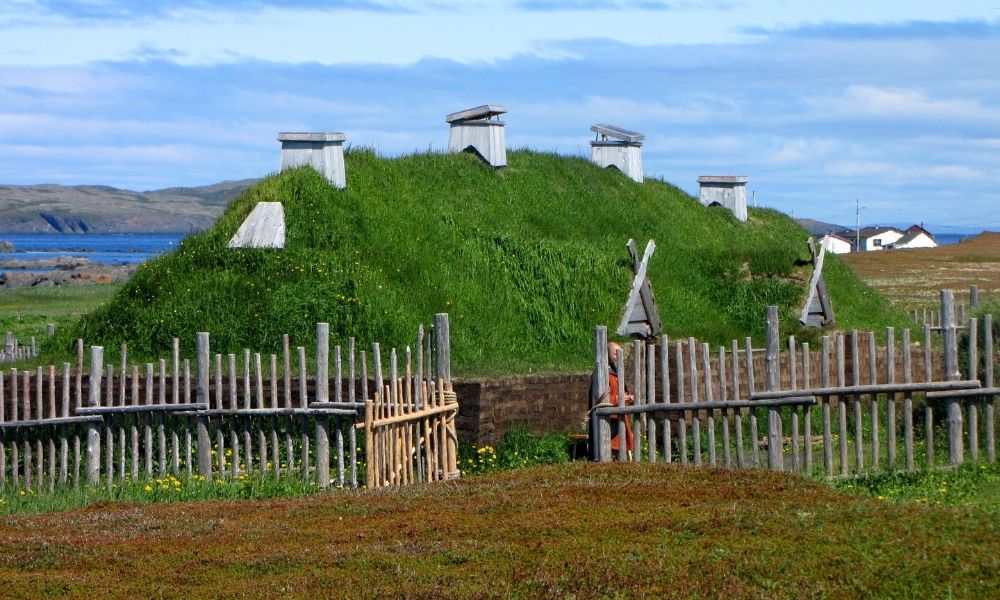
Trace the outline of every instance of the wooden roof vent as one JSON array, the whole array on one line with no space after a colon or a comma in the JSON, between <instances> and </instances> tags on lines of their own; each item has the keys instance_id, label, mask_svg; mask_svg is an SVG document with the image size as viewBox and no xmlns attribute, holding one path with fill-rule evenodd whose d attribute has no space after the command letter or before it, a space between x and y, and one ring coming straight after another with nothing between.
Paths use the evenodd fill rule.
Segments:
<instances>
[{"instance_id":1,"label":"wooden roof vent","mask_svg":"<svg viewBox=\"0 0 1000 600\"><path fill-rule=\"evenodd\" d=\"M591 161L603 168L614 167L636 182L642 183L644 179L641 152L641 147L645 137L643 134L612 125L606 124L599 124L591 126L591 131L596 133L596 139L590 142L591 148Z\"/></svg>"},{"instance_id":2,"label":"wooden roof vent","mask_svg":"<svg viewBox=\"0 0 1000 600\"><path fill-rule=\"evenodd\" d=\"M281 144L280 171L303 166L310 166L322 174L331 184L340 189L346 188L346 176L343 151L343 144L346 139L345 134L339 132L317 133L285 132L278 134L278 140Z\"/></svg>"},{"instance_id":3,"label":"wooden roof vent","mask_svg":"<svg viewBox=\"0 0 1000 600\"><path fill-rule=\"evenodd\" d=\"M507 163L506 155L504 122L499 120L499 115L507 112L506 106L498 104L488 104L452 113L446 116L446 121L450 126L448 150L452 153L469 151L477 155L485 162L495 168L505 167Z\"/></svg>"}]
</instances>

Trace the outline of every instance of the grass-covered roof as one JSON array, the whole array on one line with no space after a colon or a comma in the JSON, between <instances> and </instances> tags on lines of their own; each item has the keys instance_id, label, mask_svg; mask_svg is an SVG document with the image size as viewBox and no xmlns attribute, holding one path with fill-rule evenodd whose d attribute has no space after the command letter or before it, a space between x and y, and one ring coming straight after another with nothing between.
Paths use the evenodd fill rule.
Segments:
<instances>
[{"instance_id":1,"label":"grass-covered roof","mask_svg":"<svg viewBox=\"0 0 1000 600\"><path fill-rule=\"evenodd\" d=\"M418 323L429 323L434 312L450 312L453 370L463 374L587 368L591 358L593 325L616 326L633 276L624 242L633 237L642 249L649 238L658 243L648 271L666 333L717 342L763 333L764 306L779 305L784 329L798 333L796 323L810 271L805 231L782 213L751 208L748 223L739 222L724 208L706 208L672 185L653 179L639 185L613 170L599 168L582 159L528 151L510 152L508 168L494 171L469 154L420 154L388 159L362 149L346 153L347 189L335 190L317 173L307 167L268 177L236 199L210 230L190 236L175 251L143 265L112 301L60 334L64 348L76 337L113 347L127 340L133 357L162 355L175 335L190 347L196 331L211 331L213 351L277 351L282 333L291 333L294 344L310 347L316 321L330 322L334 344L354 335L362 346L374 341L401 347L412 342ZM859 282L834 256L827 256L826 279L841 328L874 328L898 319L881 297ZM284 205L287 233L285 250L230 250L225 245L256 203L276 200Z\"/></svg>"}]
</instances>

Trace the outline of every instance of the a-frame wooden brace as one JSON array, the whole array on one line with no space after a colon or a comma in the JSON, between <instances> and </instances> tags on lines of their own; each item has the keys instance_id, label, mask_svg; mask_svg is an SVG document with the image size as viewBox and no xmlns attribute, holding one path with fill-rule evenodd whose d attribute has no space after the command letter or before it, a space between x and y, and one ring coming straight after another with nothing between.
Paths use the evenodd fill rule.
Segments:
<instances>
[{"instance_id":1,"label":"a-frame wooden brace","mask_svg":"<svg viewBox=\"0 0 1000 600\"><path fill-rule=\"evenodd\" d=\"M822 273L825 252L825 248L821 245L817 253L815 239L810 237L807 242L811 255L814 267L813 273L810 281L808 295L800 316L800 322L809 327L822 327L833 323L834 319L833 308L826 291L824 279Z\"/></svg>"},{"instance_id":2,"label":"a-frame wooden brace","mask_svg":"<svg viewBox=\"0 0 1000 600\"><path fill-rule=\"evenodd\" d=\"M634 275L629 297L624 307L622 318L616 332L618 336L630 335L641 338L648 339L654 337L661 332L661 324L650 282L646 276L649 259L655 250L656 245L652 239L648 241L644 254L640 260L634 240L629 239L626 245L631 255Z\"/></svg>"}]
</instances>

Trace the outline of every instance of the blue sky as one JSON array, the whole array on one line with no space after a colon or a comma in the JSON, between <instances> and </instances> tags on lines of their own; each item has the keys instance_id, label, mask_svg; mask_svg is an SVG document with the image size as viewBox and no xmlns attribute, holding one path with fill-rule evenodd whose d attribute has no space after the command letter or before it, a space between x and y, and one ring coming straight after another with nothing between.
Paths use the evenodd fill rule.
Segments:
<instances>
[{"instance_id":1,"label":"blue sky","mask_svg":"<svg viewBox=\"0 0 1000 600\"><path fill-rule=\"evenodd\" d=\"M867 224L923 222L941 232L1000 227L1000 1L900 2L573 0L469 1L342 0L338 1L104 0L3 0L0 4L0 183L102 184L141 190L263 176L277 169L279 131L344 131L352 145L369 146L388 156L446 147L444 114L483 103L505 103L508 145L579 155L587 153L591 123L609 122L645 133L644 159L647 175L660 176L694 194L699 174L747 174L758 205L850 226L858 199Z\"/></svg>"}]
</instances>

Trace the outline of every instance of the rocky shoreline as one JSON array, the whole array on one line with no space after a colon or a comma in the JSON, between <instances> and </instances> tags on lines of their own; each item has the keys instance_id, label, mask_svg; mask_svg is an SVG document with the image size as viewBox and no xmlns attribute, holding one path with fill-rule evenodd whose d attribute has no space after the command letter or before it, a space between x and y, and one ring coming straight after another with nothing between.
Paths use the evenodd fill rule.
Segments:
<instances>
[{"instance_id":1,"label":"rocky shoreline","mask_svg":"<svg viewBox=\"0 0 1000 600\"><path fill-rule=\"evenodd\" d=\"M0 270L32 270L47 269L70 270L82 267L91 266L96 263L85 257L63 256L45 259L18 259L14 258L6 259L0 259Z\"/></svg>"},{"instance_id":2,"label":"rocky shoreline","mask_svg":"<svg viewBox=\"0 0 1000 600\"><path fill-rule=\"evenodd\" d=\"M138 264L108 264L96 263L86 258L67 256L61 256L55 258L34 260L18 259L0 260L0 290L33 287L48 287L119 282L127 280L136 270Z\"/></svg>"}]
</instances>

